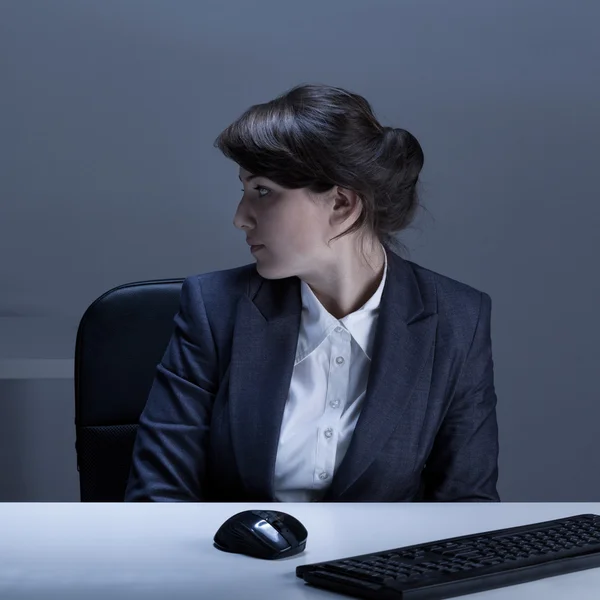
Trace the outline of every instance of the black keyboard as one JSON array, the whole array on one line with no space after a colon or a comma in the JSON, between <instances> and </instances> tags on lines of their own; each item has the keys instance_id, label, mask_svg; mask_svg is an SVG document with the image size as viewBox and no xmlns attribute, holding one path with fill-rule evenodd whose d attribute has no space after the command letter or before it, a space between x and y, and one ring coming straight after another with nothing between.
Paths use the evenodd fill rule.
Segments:
<instances>
[{"instance_id":1,"label":"black keyboard","mask_svg":"<svg viewBox=\"0 0 600 600\"><path fill-rule=\"evenodd\" d=\"M438 600L493 589L600 566L600 515L583 514L566 518L436 541L332 561L304 565L296 567L296 575L311 585L355 597L378 600Z\"/></svg>"}]
</instances>

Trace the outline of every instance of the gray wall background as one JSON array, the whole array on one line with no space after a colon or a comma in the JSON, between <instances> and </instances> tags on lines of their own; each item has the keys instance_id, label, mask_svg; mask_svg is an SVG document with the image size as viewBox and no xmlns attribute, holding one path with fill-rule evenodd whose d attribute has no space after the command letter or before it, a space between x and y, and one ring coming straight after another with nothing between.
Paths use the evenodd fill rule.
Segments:
<instances>
[{"instance_id":1,"label":"gray wall background","mask_svg":"<svg viewBox=\"0 0 600 600\"><path fill-rule=\"evenodd\" d=\"M600 85L598 74L600 4L591 1L527 0L388 0L305 0L301 3L261 0L251 5L241 0L51 0L0 0L0 501L78 501L78 485L74 448L72 361L77 324L86 307L105 290L129 281L187 275L253 262L241 235L231 223L240 194L235 168L211 146L218 132L251 104L264 101L300 82L323 82L347 87L368 97L384 124L407 128L421 141L426 157L422 186L425 207L414 229L404 236L412 260L490 293L493 301L493 337L501 437L500 494L505 501L600 501L598 346L600 328L598 168Z\"/></svg>"}]
</instances>

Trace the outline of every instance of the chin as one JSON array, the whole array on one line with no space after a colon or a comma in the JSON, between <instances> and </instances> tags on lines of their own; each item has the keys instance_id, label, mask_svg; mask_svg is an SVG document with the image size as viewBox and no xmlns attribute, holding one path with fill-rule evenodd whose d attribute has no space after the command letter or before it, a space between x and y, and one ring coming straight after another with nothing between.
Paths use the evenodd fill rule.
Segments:
<instances>
[{"instance_id":1,"label":"chin","mask_svg":"<svg viewBox=\"0 0 600 600\"><path fill-rule=\"evenodd\" d=\"M258 274L262 277L266 279L273 280L286 278L291 276L291 275L280 270L266 268L261 266L257 263L256 267Z\"/></svg>"},{"instance_id":2,"label":"chin","mask_svg":"<svg viewBox=\"0 0 600 600\"><path fill-rule=\"evenodd\" d=\"M263 278L271 280L282 279L290 277L295 274L286 269L281 267L271 266L266 265L260 261L257 261L256 265L256 269L259 275Z\"/></svg>"}]
</instances>

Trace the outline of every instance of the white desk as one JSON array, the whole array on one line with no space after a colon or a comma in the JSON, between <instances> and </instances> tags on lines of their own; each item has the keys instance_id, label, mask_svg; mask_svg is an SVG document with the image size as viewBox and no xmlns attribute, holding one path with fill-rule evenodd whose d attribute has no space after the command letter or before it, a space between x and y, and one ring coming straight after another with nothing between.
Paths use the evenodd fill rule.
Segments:
<instances>
[{"instance_id":1,"label":"white desk","mask_svg":"<svg viewBox=\"0 0 600 600\"><path fill-rule=\"evenodd\" d=\"M402 504L186 504L180 503L146 504L0 503L0 599L5 600L118 600L122 599L167 600L264 600L329 599L345 597L308 586L295 576L295 567L301 564L333 559L444 538L589 512L600 513L600 503L560 504ZM214 533L228 517L239 511L260 507L284 510L300 519L308 530L307 550L301 555L280 561L267 561L218 551L212 544ZM471 600L598 600L600 596L600 568L467 596Z\"/></svg>"}]
</instances>

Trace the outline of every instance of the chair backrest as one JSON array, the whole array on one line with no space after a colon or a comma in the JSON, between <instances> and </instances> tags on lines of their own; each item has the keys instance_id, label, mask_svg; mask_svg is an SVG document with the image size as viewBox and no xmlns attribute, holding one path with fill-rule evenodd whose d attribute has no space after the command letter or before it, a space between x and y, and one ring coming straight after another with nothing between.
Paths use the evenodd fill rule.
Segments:
<instances>
[{"instance_id":1,"label":"chair backrest","mask_svg":"<svg viewBox=\"0 0 600 600\"><path fill-rule=\"evenodd\" d=\"M140 282L123 285L108 291L91 304L82 317L77 332L75 355L75 416L77 467L79 474L81 501L104 502L116 502L123 501L138 422L151 388L156 368L162 357L174 329L174 317L179 307L179 301L183 278Z\"/></svg>"}]
</instances>

